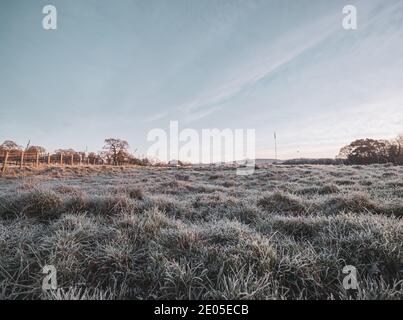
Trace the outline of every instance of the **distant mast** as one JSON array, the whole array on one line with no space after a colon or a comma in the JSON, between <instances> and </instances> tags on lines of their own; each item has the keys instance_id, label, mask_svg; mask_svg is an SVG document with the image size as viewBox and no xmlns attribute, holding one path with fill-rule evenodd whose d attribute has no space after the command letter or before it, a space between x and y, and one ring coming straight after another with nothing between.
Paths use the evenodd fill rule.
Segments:
<instances>
[{"instance_id":1,"label":"distant mast","mask_svg":"<svg viewBox=\"0 0 403 320\"><path fill-rule=\"evenodd\" d=\"M277 136L276 132L274 132L274 136L275 150L275 162L277 162Z\"/></svg>"}]
</instances>

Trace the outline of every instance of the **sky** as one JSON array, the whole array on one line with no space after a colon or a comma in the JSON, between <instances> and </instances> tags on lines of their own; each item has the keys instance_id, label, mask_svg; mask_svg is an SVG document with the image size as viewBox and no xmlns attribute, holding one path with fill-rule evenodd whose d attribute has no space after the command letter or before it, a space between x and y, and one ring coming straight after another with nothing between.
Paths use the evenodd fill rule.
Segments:
<instances>
[{"instance_id":1,"label":"sky","mask_svg":"<svg viewBox=\"0 0 403 320\"><path fill-rule=\"evenodd\" d=\"M45 1L1 0L0 5L0 141L11 139L24 146L31 139L31 145L42 145L51 151L60 148L97 151L102 150L104 138L117 137L129 141L132 153L145 154L150 145L146 135L154 128L168 129L171 121L179 121L180 129L256 129L256 154L258 158L274 158L273 131L277 132L278 158L313 157L335 157L342 146L358 138L392 138L403 132L403 0L235 0L49 0ZM57 8L57 30L44 30L42 26L42 8L49 3ZM358 12L358 30L345 30L342 25L344 16L342 10L345 5L356 5Z\"/></svg>"}]
</instances>

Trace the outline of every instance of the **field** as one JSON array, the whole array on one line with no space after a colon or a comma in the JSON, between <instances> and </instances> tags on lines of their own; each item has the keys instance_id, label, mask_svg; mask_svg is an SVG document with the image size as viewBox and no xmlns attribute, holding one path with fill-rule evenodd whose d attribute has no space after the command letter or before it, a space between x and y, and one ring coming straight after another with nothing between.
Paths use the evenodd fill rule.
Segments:
<instances>
[{"instance_id":1,"label":"field","mask_svg":"<svg viewBox=\"0 0 403 320\"><path fill-rule=\"evenodd\" d=\"M52 167L12 169L0 179L0 299L402 299L403 193L403 167L388 165L360 166L273 166L258 169L252 176L237 176L232 168L204 168L76 167ZM53 264L57 271L58 290L42 292L42 267ZM346 264L356 267L358 275L358 290L346 290L343 286L343 268Z\"/></svg>"}]
</instances>

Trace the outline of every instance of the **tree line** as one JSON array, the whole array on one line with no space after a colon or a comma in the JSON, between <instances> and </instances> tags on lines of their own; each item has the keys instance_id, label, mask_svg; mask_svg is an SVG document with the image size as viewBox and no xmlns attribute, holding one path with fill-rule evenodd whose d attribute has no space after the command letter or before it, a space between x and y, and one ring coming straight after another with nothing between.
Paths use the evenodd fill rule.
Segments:
<instances>
[{"instance_id":1,"label":"tree line","mask_svg":"<svg viewBox=\"0 0 403 320\"><path fill-rule=\"evenodd\" d=\"M283 164L333 164L364 165L392 163L398 165L403 165L403 134L394 139L390 140L360 139L354 141L341 149L338 155L335 159L294 159L283 162ZM141 159L137 157L129 152L129 145L127 141L115 138L105 139L103 150L97 153L93 152L88 153L76 151L72 149L58 149L53 153L48 155L48 159L70 159L71 163L105 164L112 165L121 165L130 164L147 166L155 163L146 158ZM0 145L0 157L4 157L6 153L9 157L17 156L22 158L24 153L28 157L33 155L37 158L46 156L46 149L41 146L32 146L28 145L25 149L13 141L7 140Z\"/></svg>"},{"instance_id":2,"label":"tree line","mask_svg":"<svg viewBox=\"0 0 403 320\"><path fill-rule=\"evenodd\" d=\"M346 164L352 164L363 165L392 163L398 165L403 165L403 135L399 135L396 139L390 140L362 139L356 140L341 149L337 158Z\"/></svg>"},{"instance_id":3,"label":"tree line","mask_svg":"<svg viewBox=\"0 0 403 320\"><path fill-rule=\"evenodd\" d=\"M59 149L52 153L48 153L44 147L40 146L30 146L29 144L24 148L18 145L16 142L9 140L4 141L0 146L0 156L5 157L6 153L10 160L11 159L16 158L22 161L23 157L29 158L29 156L38 158L48 156L48 159L63 159L67 159L73 163L103 164L114 165L123 165L127 164L140 165L148 165L152 163L148 158L141 159L137 157L129 152L129 145L127 141L115 138L110 138L105 140L103 150L97 153L93 152L88 153L84 152L76 151L72 149Z\"/></svg>"}]
</instances>

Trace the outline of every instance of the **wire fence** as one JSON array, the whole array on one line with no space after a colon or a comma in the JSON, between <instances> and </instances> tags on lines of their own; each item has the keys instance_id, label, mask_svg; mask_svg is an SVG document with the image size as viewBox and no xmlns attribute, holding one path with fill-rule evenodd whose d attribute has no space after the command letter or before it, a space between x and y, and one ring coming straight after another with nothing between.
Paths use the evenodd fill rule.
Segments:
<instances>
[{"instance_id":1,"label":"wire fence","mask_svg":"<svg viewBox=\"0 0 403 320\"><path fill-rule=\"evenodd\" d=\"M18 166L22 168L24 166L34 166L38 167L42 165L59 165L63 166L68 165L72 166L79 165L99 165L112 164L110 161L106 161L98 156L91 156L83 154L50 154L36 153L20 151L6 151L0 153L0 159L1 171L5 172L8 166ZM133 160L121 159L121 161L113 163L113 164L120 165L134 164Z\"/></svg>"}]
</instances>

